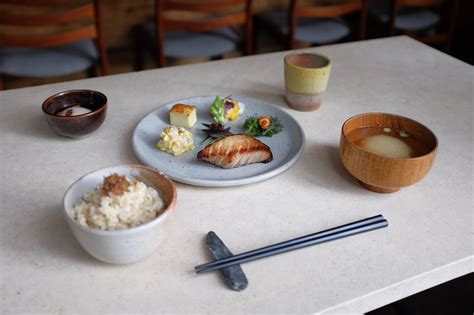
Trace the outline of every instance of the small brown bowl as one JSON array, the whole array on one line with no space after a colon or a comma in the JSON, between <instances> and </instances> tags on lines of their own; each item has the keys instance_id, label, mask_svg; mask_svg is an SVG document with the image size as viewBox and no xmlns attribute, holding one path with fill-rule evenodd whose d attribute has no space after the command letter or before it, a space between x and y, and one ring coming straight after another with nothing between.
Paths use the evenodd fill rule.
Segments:
<instances>
[{"instance_id":1,"label":"small brown bowl","mask_svg":"<svg viewBox=\"0 0 474 315\"><path fill-rule=\"evenodd\" d=\"M107 99L105 95L99 92L91 90L70 90L55 94L46 99L42 105L42 109L48 124L52 127L54 131L61 135L72 138L82 138L90 134L99 128L105 119L107 107ZM91 112L85 114L72 116L58 116L59 113L67 108L76 105L89 109Z\"/></svg>"},{"instance_id":2,"label":"small brown bowl","mask_svg":"<svg viewBox=\"0 0 474 315\"><path fill-rule=\"evenodd\" d=\"M340 155L344 166L350 174L357 178L364 187L369 190L380 193L391 193L397 191L401 188L414 184L423 178L429 171L433 163L437 152L438 142L433 132L423 125L411 119L397 115L382 113L367 113L354 116L350 118L343 124L340 139ZM412 136L418 141L424 144L428 150L426 154L410 158L401 159L386 157L366 151L349 139L348 134L356 129L365 127L378 127L389 128L395 132L405 131Z\"/></svg>"}]
</instances>

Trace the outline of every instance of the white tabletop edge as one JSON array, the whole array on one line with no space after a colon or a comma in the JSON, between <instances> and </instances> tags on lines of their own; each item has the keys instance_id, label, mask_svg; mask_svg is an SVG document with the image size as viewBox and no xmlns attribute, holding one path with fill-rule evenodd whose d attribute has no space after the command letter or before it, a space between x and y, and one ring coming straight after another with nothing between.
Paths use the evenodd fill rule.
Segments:
<instances>
[{"instance_id":1,"label":"white tabletop edge","mask_svg":"<svg viewBox=\"0 0 474 315\"><path fill-rule=\"evenodd\" d=\"M474 272L474 255L454 262L417 276L392 285L390 287L381 289L364 296L358 298L316 313L317 314L357 314L366 313L407 297L431 288L446 282L468 274Z\"/></svg>"}]
</instances>

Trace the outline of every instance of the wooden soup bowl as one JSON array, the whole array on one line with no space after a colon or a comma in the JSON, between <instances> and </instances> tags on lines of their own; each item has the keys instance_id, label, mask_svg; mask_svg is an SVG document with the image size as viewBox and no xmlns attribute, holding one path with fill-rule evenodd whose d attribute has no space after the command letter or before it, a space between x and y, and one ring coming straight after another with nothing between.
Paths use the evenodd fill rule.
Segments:
<instances>
[{"instance_id":1,"label":"wooden soup bowl","mask_svg":"<svg viewBox=\"0 0 474 315\"><path fill-rule=\"evenodd\" d=\"M411 185L421 180L429 171L434 161L437 152L438 142L436 137L433 132L423 125L411 119L397 115L382 113L367 113L354 116L350 118L343 124L340 139L340 154L343 165L351 175L358 179L363 186L367 189L379 193L391 193L397 191L401 188ZM357 145L347 137L350 132L361 127L380 127L389 128L398 133L403 130L419 141L423 143L429 148L429 152L424 155L411 158L401 159L385 157L372 153L366 151Z\"/></svg>"}]
</instances>

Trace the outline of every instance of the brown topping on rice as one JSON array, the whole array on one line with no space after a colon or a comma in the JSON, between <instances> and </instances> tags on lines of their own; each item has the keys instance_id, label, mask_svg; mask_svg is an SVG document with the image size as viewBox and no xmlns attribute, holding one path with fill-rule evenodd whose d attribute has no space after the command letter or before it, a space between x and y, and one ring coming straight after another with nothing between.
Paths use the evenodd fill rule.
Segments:
<instances>
[{"instance_id":1,"label":"brown topping on rice","mask_svg":"<svg viewBox=\"0 0 474 315\"><path fill-rule=\"evenodd\" d=\"M125 176L123 176L119 175L115 173L111 175L106 177L105 176L104 182L102 186L102 194L105 196L109 195L113 195L120 196L127 192L129 187L132 185Z\"/></svg>"}]
</instances>

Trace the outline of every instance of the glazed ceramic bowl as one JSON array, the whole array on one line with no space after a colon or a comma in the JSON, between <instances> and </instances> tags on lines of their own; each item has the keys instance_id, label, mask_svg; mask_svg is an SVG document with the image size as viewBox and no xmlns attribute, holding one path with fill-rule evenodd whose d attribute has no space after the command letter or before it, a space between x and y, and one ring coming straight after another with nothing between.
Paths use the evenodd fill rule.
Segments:
<instances>
[{"instance_id":1,"label":"glazed ceramic bowl","mask_svg":"<svg viewBox=\"0 0 474 315\"><path fill-rule=\"evenodd\" d=\"M175 184L165 175L155 169L139 165L122 165L101 169L90 173L80 178L69 187L64 196L63 203L64 216L71 230L82 247L92 256L104 262L116 264L126 264L136 262L150 255L159 249L161 243L167 233L168 227L167 220L175 206L177 196ZM148 186L155 188L159 193L164 203L164 208L156 218L144 224L124 230L99 230L80 225L73 217L73 206L81 202L85 192L91 192L103 181L105 177L114 173L127 176L143 182Z\"/></svg>"},{"instance_id":2,"label":"glazed ceramic bowl","mask_svg":"<svg viewBox=\"0 0 474 315\"><path fill-rule=\"evenodd\" d=\"M54 131L61 135L72 138L82 138L90 134L99 128L105 119L107 107L107 99L105 95L99 92L91 90L69 90L51 96L44 101L42 105L42 109L48 124L52 127ZM85 114L73 116L58 116L59 113L67 108L78 105L92 111Z\"/></svg>"},{"instance_id":3,"label":"glazed ceramic bowl","mask_svg":"<svg viewBox=\"0 0 474 315\"><path fill-rule=\"evenodd\" d=\"M363 186L369 190L380 193L391 193L420 181L430 170L435 158L437 152L438 144L437 138L432 131L420 123L409 118L391 114L381 113L365 113L350 118L343 124L340 139L340 155L344 166L351 175L358 179ZM424 144L428 152L423 155L410 158L401 159L386 157L366 151L349 139L348 136L354 130L363 127L379 127L388 128L398 133L403 130L412 136L418 141Z\"/></svg>"}]
</instances>

